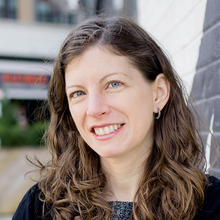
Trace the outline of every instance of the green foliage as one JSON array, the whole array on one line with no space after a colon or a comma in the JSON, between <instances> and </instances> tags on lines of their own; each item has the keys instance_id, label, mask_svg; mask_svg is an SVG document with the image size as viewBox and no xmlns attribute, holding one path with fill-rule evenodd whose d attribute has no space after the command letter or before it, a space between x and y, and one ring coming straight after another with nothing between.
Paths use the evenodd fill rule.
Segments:
<instances>
[{"instance_id":1,"label":"green foliage","mask_svg":"<svg viewBox=\"0 0 220 220\"><path fill-rule=\"evenodd\" d=\"M39 146L44 144L43 139L42 140L45 131L49 125L45 122L37 122L32 124L28 124L22 128L18 123L16 116L17 106L12 104L8 101L3 101L2 104L2 116L0 119L0 135L1 143L2 147L10 147L31 146Z\"/></svg>"},{"instance_id":2,"label":"green foliage","mask_svg":"<svg viewBox=\"0 0 220 220\"><path fill-rule=\"evenodd\" d=\"M17 106L13 104L6 100L3 100L2 103L2 116L5 116L0 118L0 126L1 124L4 125L16 125L17 123L16 116L15 118L15 113L17 110Z\"/></svg>"},{"instance_id":3,"label":"green foliage","mask_svg":"<svg viewBox=\"0 0 220 220\"><path fill-rule=\"evenodd\" d=\"M40 146L44 145L44 142L43 137L46 130L48 126L48 123L44 122L38 122L34 124L29 126L27 138L28 145L33 146Z\"/></svg>"}]
</instances>

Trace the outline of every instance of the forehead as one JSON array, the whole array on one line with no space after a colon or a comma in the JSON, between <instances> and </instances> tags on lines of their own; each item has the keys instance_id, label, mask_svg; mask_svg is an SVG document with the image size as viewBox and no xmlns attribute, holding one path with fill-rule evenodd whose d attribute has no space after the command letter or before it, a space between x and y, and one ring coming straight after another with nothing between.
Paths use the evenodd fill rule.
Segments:
<instances>
[{"instance_id":1,"label":"forehead","mask_svg":"<svg viewBox=\"0 0 220 220\"><path fill-rule=\"evenodd\" d=\"M71 77L75 77L76 78L80 76L100 75L104 75L113 72L117 73L124 72L129 72L130 69L136 69L132 63L131 59L130 58L126 56L120 55L114 51L111 47L105 46L93 46L88 49L82 54L72 59L70 63L67 66L65 72L65 77L71 75Z\"/></svg>"},{"instance_id":2,"label":"forehead","mask_svg":"<svg viewBox=\"0 0 220 220\"><path fill-rule=\"evenodd\" d=\"M130 57L123 54L118 51L111 46L109 45L92 45L87 48L81 53L78 55L77 55L68 61L66 67L71 63L75 63L79 62L82 58L88 58L95 57L93 56L102 53L102 57L105 58L106 56L110 57L115 57L115 59L118 59L120 57L127 60L127 62L131 64L131 65L135 65Z\"/></svg>"}]
</instances>

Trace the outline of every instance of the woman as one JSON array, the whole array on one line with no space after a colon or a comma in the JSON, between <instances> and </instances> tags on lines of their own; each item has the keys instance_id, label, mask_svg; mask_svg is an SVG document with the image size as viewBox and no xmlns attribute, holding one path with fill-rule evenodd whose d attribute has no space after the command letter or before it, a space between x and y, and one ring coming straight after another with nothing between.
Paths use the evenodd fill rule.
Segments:
<instances>
[{"instance_id":1,"label":"woman","mask_svg":"<svg viewBox=\"0 0 220 220\"><path fill-rule=\"evenodd\" d=\"M169 61L162 50L150 36L136 24L128 19L116 17L117 18L97 18L91 19L78 26L68 36L62 46L58 57L56 61L48 92L48 99L51 112L51 120L47 136L49 146L52 152L52 162L46 166L41 165L42 177L41 181L29 190L20 204L12 220L23 219L51 219L56 220L85 219L112 219L187 220L220 219L220 181L214 177L205 176L203 167L204 161L203 147L197 142L195 125L182 91L182 86Z\"/></svg>"}]
</instances>

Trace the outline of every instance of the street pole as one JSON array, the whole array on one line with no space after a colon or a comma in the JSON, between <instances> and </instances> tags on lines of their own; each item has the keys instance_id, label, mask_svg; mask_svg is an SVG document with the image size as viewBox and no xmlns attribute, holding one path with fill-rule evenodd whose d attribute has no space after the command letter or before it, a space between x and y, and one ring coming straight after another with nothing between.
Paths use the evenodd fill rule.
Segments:
<instances>
[{"instance_id":1,"label":"street pole","mask_svg":"<svg viewBox=\"0 0 220 220\"><path fill-rule=\"evenodd\" d=\"M0 119L2 116L2 103L0 98ZM1 148L1 136L0 138L0 150Z\"/></svg>"}]
</instances>

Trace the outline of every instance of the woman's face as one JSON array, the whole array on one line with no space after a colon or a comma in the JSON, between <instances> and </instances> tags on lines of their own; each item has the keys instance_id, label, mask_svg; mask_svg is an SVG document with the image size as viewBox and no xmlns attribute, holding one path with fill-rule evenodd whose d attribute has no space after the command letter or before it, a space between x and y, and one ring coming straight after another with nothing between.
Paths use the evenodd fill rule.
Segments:
<instances>
[{"instance_id":1,"label":"woman's face","mask_svg":"<svg viewBox=\"0 0 220 220\"><path fill-rule=\"evenodd\" d=\"M138 152L141 154L149 151L153 141L153 123L154 119L153 112L153 102L154 96L153 87L153 83L146 82L139 70L133 66L127 57L117 55L109 50L107 47L100 47L96 46L90 48L81 56L72 60L68 65L65 72L66 92L68 99L70 112L79 132L85 141L100 157L107 158L113 158L132 155Z\"/></svg>"}]
</instances>

